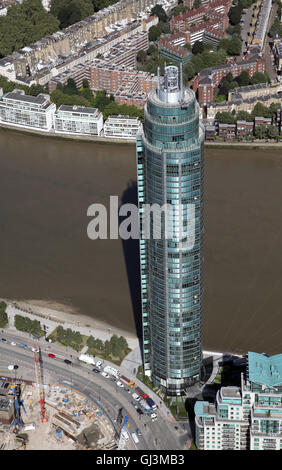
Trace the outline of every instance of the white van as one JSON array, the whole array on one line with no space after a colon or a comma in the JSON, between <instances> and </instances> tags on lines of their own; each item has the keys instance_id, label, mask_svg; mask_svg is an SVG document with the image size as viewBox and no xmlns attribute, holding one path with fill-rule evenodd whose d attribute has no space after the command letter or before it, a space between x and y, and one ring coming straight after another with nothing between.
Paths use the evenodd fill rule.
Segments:
<instances>
[{"instance_id":1,"label":"white van","mask_svg":"<svg viewBox=\"0 0 282 470\"><path fill-rule=\"evenodd\" d=\"M129 436L127 432L127 431L124 430L122 433L126 441L130 440L129 439Z\"/></svg>"},{"instance_id":2,"label":"white van","mask_svg":"<svg viewBox=\"0 0 282 470\"><path fill-rule=\"evenodd\" d=\"M136 444L139 443L139 440L135 432L132 432L131 435L133 440Z\"/></svg>"}]
</instances>

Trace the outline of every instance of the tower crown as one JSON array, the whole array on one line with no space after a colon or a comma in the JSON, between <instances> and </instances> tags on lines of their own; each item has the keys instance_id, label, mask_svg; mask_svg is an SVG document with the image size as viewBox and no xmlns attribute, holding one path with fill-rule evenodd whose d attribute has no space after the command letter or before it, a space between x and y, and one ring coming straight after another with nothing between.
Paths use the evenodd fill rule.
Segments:
<instances>
[{"instance_id":1,"label":"tower crown","mask_svg":"<svg viewBox=\"0 0 282 470\"><path fill-rule=\"evenodd\" d=\"M180 65L180 78L179 73L178 67L174 66L165 66L164 71L164 75L160 77L160 70L158 67L158 84L157 95L160 100L166 103L176 103L180 102L183 97L182 74L182 68Z\"/></svg>"}]
</instances>

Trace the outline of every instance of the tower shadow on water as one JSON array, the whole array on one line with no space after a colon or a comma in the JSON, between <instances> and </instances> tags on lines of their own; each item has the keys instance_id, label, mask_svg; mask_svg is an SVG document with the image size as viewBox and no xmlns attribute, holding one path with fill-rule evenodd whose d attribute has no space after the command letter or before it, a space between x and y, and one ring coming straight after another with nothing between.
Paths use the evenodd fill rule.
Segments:
<instances>
[{"instance_id":1,"label":"tower shadow on water","mask_svg":"<svg viewBox=\"0 0 282 470\"><path fill-rule=\"evenodd\" d=\"M127 240L122 240L124 256L126 265L127 275L131 298L132 307L134 315L135 326L140 345L142 344L142 322L141 291L140 265L139 250L139 240L130 238ZM121 199L121 204L131 204L138 205L137 186L137 181L129 181L126 188L123 193ZM124 219L124 217L119 216L119 225Z\"/></svg>"}]
</instances>

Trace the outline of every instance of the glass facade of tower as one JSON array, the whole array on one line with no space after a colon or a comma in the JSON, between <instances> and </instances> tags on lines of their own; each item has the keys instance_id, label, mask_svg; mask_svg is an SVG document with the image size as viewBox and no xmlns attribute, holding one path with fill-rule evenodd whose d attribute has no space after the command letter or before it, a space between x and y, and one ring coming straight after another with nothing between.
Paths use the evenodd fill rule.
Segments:
<instances>
[{"instance_id":1,"label":"glass facade of tower","mask_svg":"<svg viewBox=\"0 0 282 470\"><path fill-rule=\"evenodd\" d=\"M165 68L164 77L159 77L159 88L151 92L145 107L145 121L142 129L137 136L137 150L138 196L140 220L140 246L143 334L143 353L145 372L154 383L171 395L181 394L186 387L199 380L202 356L201 341L202 252L203 166L203 148L204 132L199 123L199 108L192 90L183 88L178 84L178 68L170 66ZM167 204L177 207L182 204L182 212L176 209L173 213L174 236L169 238L163 235L158 239L142 237L144 204ZM179 235L178 228L189 233L188 226L193 230L194 242L193 247L186 247ZM194 216L194 227L186 224L192 207ZM161 217L160 224L162 230L164 222Z\"/></svg>"}]
</instances>

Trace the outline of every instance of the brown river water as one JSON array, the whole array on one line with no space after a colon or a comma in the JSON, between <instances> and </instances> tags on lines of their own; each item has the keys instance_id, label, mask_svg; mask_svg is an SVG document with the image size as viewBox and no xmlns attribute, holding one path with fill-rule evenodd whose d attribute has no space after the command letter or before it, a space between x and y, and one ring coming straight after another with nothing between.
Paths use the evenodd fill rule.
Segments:
<instances>
[{"instance_id":1,"label":"brown river water","mask_svg":"<svg viewBox=\"0 0 282 470\"><path fill-rule=\"evenodd\" d=\"M136 241L106 240L91 241L87 236L87 207L94 202L109 205L109 195L118 195L121 202L136 202L136 177L135 146L129 145L86 143L26 135L1 130L0 135L1 156L0 160L0 297L21 300L35 299L56 302L73 308L77 315L82 314L131 332L139 327L139 284L138 247ZM245 352L251 350L272 354L282 352L282 157L278 150L240 150L235 149L205 149L205 219L204 264L203 341L206 350Z\"/></svg>"}]
</instances>

